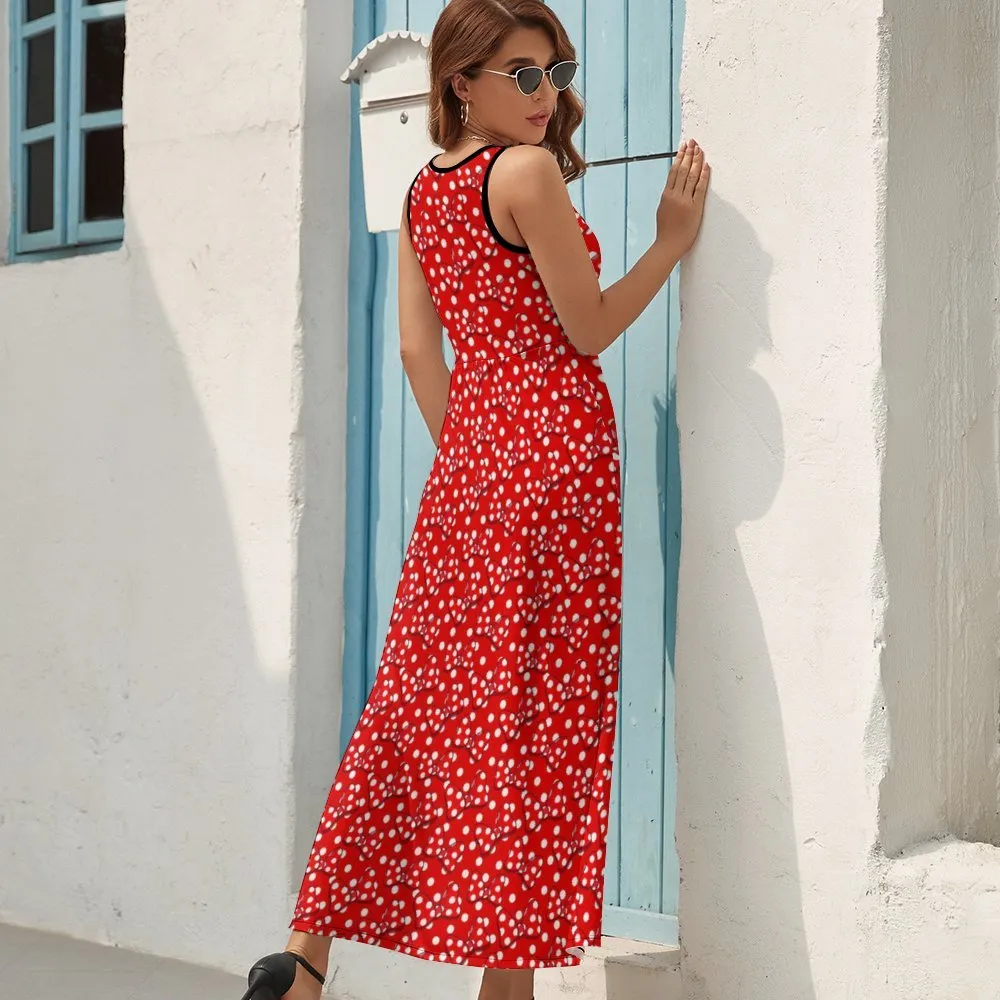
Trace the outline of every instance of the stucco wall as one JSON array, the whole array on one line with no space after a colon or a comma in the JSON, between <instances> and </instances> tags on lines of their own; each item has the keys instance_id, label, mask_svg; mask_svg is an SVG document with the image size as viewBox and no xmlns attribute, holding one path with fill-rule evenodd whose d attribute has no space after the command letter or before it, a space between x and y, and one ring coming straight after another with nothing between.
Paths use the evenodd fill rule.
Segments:
<instances>
[{"instance_id":1,"label":"stucco wall","mask_svg":"<svg viewBox=\"0 0 1000 1000\"><path fill-rule=\"evenodd\" d=\"M0 919L233 968L281 944L304 854L323 803L311 791L329 782L336 759L340 637L341 574L319 564L336 554L343 491L341 441L345 340L348 90L330 78L350 57L350 5L261 0L243 3L129 0L125 109L127 145L126 241L118 252L0 267L0 468L0 698L8 709L1 729ZM305 101L306 59L317 91Z\"/></svg>"},{"instance_id":2,"label":"stucco wall","mask_svg":"<svg viewBox=\"0 0 1000 1000\"><path fill-rule=\"evenodd\" d=\"M926 838L945 834L1000 844L997 741L1000 688L1000 492L998 485L998 255L1000 248L1000 206L997 195L997 133L1000 105L998 10L993 0L977 0L961 5L927 5L919 18L895 3L886 4L892 40L888 97L887 286L884 361L888 405L884 533L889 595L883 674L893 749L882 790L881 819L884 846L889 854Z\"/></svg>"},{"instance_id":3,"label":"stucco wall","mask_svg":"<svg viewBox=\"0 0 1000 1000\"><path fill-rule=\"evenodd\" d=\"M677 668L682 964L688 1000L729 1000L736 996L813 998L929 996L996 1000L995 971L1000 966L997 851L989 845L923 839L949 832L996 841L997 529L996 215L997 37L995 5L984 1L958 9L922 2L689 6L682 85L685 133L702 140L716 165L704 233L683 274L678 383L683 509Z\"/></svg>"},{"instance_id":4,"label":"stucco wall","mask_svg":"<svg viewBox=\"0 0 1000 1000\"><path fill-rule=\"evenodd\" d=\"M867 782L860 751L878 679L873 571L878 543L878 401L881 262L879 258L878 5L861 3L783 3L767 5L689 5L681 82L684 133L702 141L715 167L702 238L682 273L682 319L678 351L678 411L683 507L677 643L678 847L681 864L680 930L685 985L691 1000L763 997L827 998L854 995L845 951L859 947L863 935L853 914L867 887L866 849L875 840L874 789Z\"/></svg>"},{"instance_id":5,"label":"stucco wall","mask_svg":"<svg viewBox=\"0 0 1000 1000\"><path fill-rule=\"evenodd\" d=\"M1000 450L998 416L1000 350L997 265L1000 240L1000 209L996 186L1000 113L1000 13L994 0L977 0L963 5L905 4L886 2L888 158L886 202L886 303L882 346L887 420L882 510L888 604L881 639L884 700L879 708L886 751L882 757L878 817L881 836L872 896L877 903L868 965L876 996L932 996L995 1000L1000 957L1000 796L998 792L998 702L1000 695Z\"/></svg>"}]
</instances>

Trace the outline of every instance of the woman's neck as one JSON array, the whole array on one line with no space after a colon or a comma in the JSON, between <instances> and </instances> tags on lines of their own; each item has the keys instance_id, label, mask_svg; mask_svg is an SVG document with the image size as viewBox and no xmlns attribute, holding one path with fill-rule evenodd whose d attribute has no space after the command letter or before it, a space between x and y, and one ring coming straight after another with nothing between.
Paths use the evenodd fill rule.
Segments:
<instances>
[{"instance_id":1,"label":"woman's neck","mask_svg":"<svg viewBox=\"0 0 1000 1000\"><path fill-rule=\"evenodd\" d=\"M514 144L514 142L499 134L487 128L472 118L462 126L462 133L459 142L470 142L475 141L492 145L509 146Z\"/></svg>"}]
</instances>

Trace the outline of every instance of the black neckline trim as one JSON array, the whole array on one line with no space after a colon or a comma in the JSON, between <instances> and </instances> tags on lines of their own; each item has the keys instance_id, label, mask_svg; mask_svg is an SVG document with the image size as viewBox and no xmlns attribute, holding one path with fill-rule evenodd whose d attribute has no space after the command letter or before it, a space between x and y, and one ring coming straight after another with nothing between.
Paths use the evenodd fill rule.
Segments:
<instances>
[{"instance_id":1,"label":"black neckline trim","mask_svg":"<svg viewBox=\"0 0 1000 1000\"><path fill-rule=\"evenodd\" d=\"M434 156L428 164L432 170L438 173L446 173L460 168L465 165L485 151L491 149L505 147L494 145L486 145L476 150L459 162L453 165L446 167L437 166L433 161L439 153Z\"/></svg>"},{"instance_id":2,"label":"black neckline trim","mask_svg":"<svg viewBox=\"0 0 1000 1000\"><path fill-rule=\"evenodd\" d=\"M530 247L514 244L503 237L496 226L490 208L488 198L488 189L491 172L499 158L499 152L490 162L486 169L483 181L482 196L483 216L488 228L496 241L507 250L519 255L530 255ZM505 147L501 147L501 152Z\"/></svg>"},{"instance_id":3,"label":"black neckline trim","mask_svg":"<svg viewBox=\"0 0 1000 1000\"><path fill-rule=\"evenodd\" d=\"M407 227L412 239L412 220L411 216L412 210L412 197L413 191L420 177L419 172L412 182L407 193L406 202Z\"/></svg>"}]
</instances>

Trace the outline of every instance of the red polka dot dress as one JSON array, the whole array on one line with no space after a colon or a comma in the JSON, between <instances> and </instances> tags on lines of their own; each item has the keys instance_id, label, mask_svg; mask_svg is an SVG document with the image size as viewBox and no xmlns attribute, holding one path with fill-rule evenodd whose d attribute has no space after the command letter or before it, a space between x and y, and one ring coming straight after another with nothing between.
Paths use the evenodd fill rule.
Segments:
<instances>
[{"instance_id":1,"label":"red polka dot dress","mask_svg":"<svg viewBox=\"0 0 1000 1000\"><path fill-rule=\"evenodd\" d=\"M348 938L434 961L489 968L539 968L579 965L585 945L600 945L605 861L619 674L622 546L619 454L615 415L597 356L580 354L563 332L527 249L506 242L495 229L488 206L488 177L503 148L488 146L453 167L425 166L410 189L410 236L455 355L443 429L408 543L376 680L336 774L315 838L290 927L310 933ZM580 230L598 272L601 258L597 239L581 217Z\"/></svg>"}]
</instances>

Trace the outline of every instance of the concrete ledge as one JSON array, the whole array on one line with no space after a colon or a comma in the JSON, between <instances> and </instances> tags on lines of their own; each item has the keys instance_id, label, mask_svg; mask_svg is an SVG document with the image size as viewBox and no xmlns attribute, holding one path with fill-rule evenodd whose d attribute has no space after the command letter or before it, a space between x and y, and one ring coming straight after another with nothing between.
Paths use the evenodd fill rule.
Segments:
<instances>
[{"instance_id":1,"label":"concrete ledge","mask_svg":"<svg viewBox=\"0 0 1000 1000\"><path fill-rule=\"evenodd\" d=\"M116 947L98 944L32 929L0 924L0 968L11 996L65 997L77 1000L157 1000L180 996L234 998L241 996L246 984L245 974L234 975ZM681 1000L678 948L605 936L603 947L588 949L582 965L572 970L537 970L535 977L535 1000ZM351 942L337 941L340 964L323 995L338 1000L414 1000L425 997L468 998L475 997L482 971L423 961ZM254 958L268 949L266 944L246 949Z\"/></svg>"},{"instance_id":2,"label":"concrete ledge","mask_svg":"<svg viewBox=\"0 0 1000 1000\"><path fill-rule=\"evenodd\" d=\"M894 983L899 996L955 997L964 1000L994 1000L998 995L994 975L984 978L983 971L1000 969L1000 849L990 844L966 842L948 838L917 845L895 858L881 860L879 887L879 954L885 976Z\"/></svg>"},{"instance_id":3,"label":"concrete ledge","mask_svg":"<svg viewBox=\"0 0 1000 1000\"><path fill-rule=\"evenodd\" d=\"M579 967L562 970L541 970L535 974L535 1000L566 1000L569 996L576 1000L681 1000L680 951L677 947L627 939L604 936L602 947L587 948L584 960Z\"/></svg>"}]
</instances>

